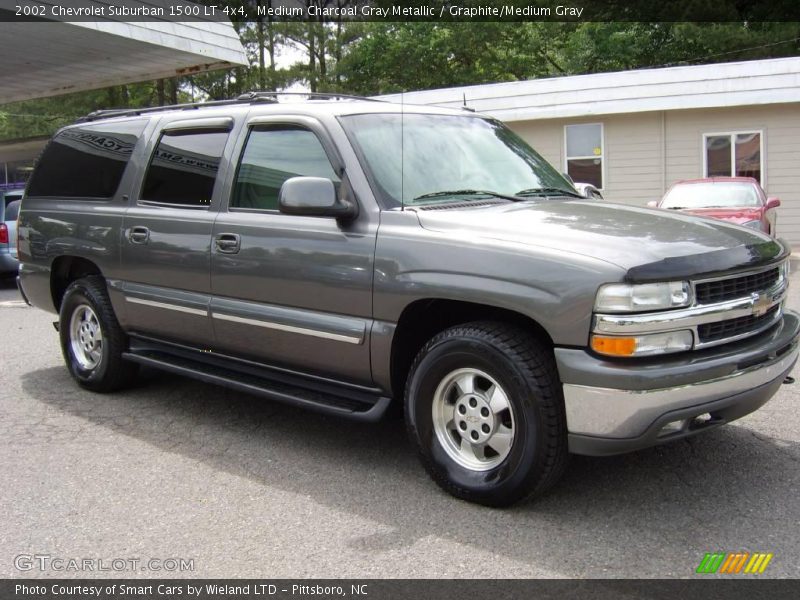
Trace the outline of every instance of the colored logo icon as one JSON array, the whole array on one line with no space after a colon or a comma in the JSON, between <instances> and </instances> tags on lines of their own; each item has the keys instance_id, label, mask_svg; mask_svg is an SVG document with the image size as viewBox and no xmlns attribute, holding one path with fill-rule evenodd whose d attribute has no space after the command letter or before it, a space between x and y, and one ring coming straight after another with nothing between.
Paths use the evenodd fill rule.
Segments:
<instances>
[{"instance_id":1,"label":"colored logo icon","mask_svg":"<svg viewBox=\"0 0 800 600\"><path fill-rule=\"evenodd\" d=\"M696 570L696 573L703 574L712 574L716 573L723 574L763 574L773 557L773 553L755 553L741 552L739 553L706 553L700 564Z\"/></svg>"}]
</instances>

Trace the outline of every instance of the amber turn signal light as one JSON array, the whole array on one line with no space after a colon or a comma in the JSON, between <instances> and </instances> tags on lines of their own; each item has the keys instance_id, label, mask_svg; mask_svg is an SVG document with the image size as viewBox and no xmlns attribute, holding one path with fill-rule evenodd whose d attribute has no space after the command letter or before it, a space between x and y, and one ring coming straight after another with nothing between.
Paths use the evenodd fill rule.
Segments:
<instances>
[{"instance_id":1,"label":"amber turn signal light","mask_svg":"<svg viewBox=\"0 0 800 600\"><path fill-rule=\"evenodd\" d=\"M636 349L637 342L636 338L630 337L614 337L592 336L591 341L591 346L593 350L601 354L613 356L632 356Z\"/></svg>"}]
</instances>

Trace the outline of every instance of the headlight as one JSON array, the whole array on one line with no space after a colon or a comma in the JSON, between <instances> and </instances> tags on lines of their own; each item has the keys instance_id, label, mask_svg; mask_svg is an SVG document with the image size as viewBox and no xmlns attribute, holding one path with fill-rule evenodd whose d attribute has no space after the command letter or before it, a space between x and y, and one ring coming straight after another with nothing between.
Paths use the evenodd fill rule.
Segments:
<instances>
[{"instance_id":1,"label":"headlight","mask_svg":"<svg viewBox=\"0 0 800 600\"><path fill-rule=\"evenodd\" d=\"M591 348L598 353L610 356L626 357L659 355L661 354L679 352L692 349L693 343L693 335L690 329L670 332L629 336L617 336L591 335Z\"/></svg>"},{"instance_id":2,"label":"headlight","mask_svg":"<svg viewBox=\"0 0 800 600\"><path fill-rule=\"evenodd\" d=\"M760 231L763 231L763 226L762 221L758 220L752 220L740 224L742 225L742 226L751 228L756 229Z\"/></svg>"},{"instance_id":3,"label":"headlight","mask_svg":"<svg viewBox=\"0 0 800 600\"><path fill-rule=\"evenodd\" d=\"M782 283L786 282L787 286L789 281L790 269L790 260L786 259L779 267L779 277L778 282Z\"/></svg>"},{"instance_id":4,"label":"headlight","mask_svg":"<svg viewBox=\"0 0 800 600\"><path fill-rule=\"evenodd\" d=\"M640 284L608 284L601 286L597 294L595 304L595 311L604 313L652 311L689 306L691 298L689 282L671 282Z\"/></svg>"}]
</instances>

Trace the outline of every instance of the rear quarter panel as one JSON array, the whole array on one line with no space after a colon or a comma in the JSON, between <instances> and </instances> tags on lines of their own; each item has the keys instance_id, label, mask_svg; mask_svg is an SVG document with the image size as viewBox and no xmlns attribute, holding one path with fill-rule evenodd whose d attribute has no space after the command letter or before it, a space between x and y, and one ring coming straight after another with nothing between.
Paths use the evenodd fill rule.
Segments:
<instances>
[{"instance_id":1,"label":"rear quarter panel","mask_svg":"<svg viewBox=\"0 0 800 600\"><path fill-rule=\"evenodd\" d=\"M51 274L54 262L61 257L79 257L91 261L107 279L119 278L121 267L120 254L123 217L128 207L130 190L135 179L140 177L147 160L143 154L146 141L155 129L155 119L151 119L145 128L134 149L115 194L110 199L97 199L58 197L25 197L18 218L19 238L20 282L30 303L49 312L59 312L54 304L51 287ZM115 299L112 293L112 302L116 311L124 311L123 303Z\"/></svg>"}]
</instances>

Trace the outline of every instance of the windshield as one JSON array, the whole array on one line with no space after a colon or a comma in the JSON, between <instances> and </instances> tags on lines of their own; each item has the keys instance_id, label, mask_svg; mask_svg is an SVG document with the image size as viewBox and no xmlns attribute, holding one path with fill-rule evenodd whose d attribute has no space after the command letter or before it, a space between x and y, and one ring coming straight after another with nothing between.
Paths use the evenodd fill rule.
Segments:
<instances>
[{"instance_id":1,"label":"windshield","mask_svg":"<svg viewBox=\"0 0 800 600\"><path fill-rule=\"evenodd\" d=\"M760 207L759 197L752 184L732 182L722 182L720 183L694 183L674 186L667 194L662 201L661 208L673 209L690 208L743 207Z\"/></svg>"},{"instance_id":2,"label":"windshield","mask_svg":"<svg viewBox=\"0 0 800 600\"><path fill-rule=\"evenodd\" d=\"M480 198L529 196L541 193L576 195L576 191L556 170L514 133L499 123L472 116L401 113L355 115L342 117L341 121L349 137L361 155L386 206L395 206L450 201L462 201Z\"/></svg>"}]
</instances>

